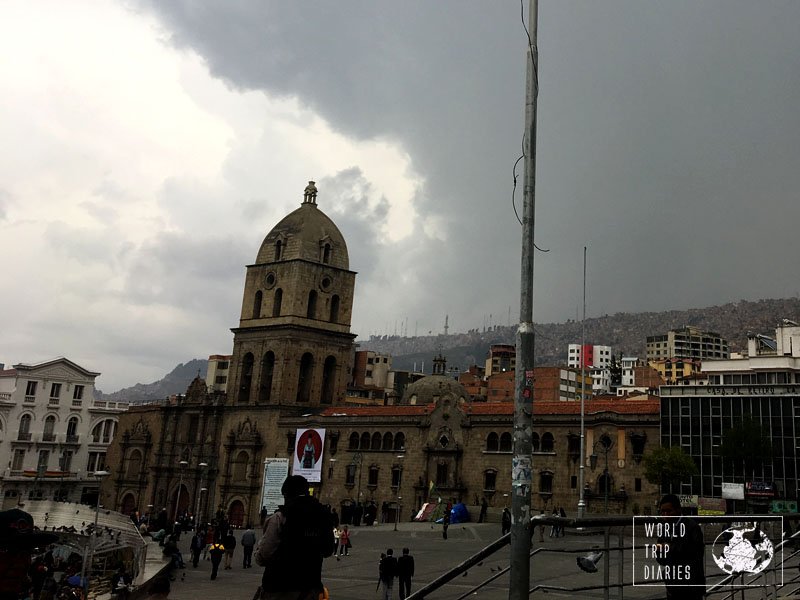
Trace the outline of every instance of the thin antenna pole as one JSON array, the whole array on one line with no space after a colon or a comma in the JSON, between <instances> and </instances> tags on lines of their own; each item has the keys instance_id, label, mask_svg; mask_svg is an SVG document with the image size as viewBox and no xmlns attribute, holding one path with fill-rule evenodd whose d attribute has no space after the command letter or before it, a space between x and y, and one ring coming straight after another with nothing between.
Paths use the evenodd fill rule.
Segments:
<instances>
[{"instance_id":1,"label":"thin antenna pole","mask_svg":"<svg viewBox=\"0 0 800 600\"><path fill-rule=\"evenodd\" d=\"M587 249L584 245L583 252L583 313L581 321L581 349L580 353L581 369L581 387L580 410L580 449L579 458L580 462L579 471L579 491L578 514L579 518L583 517L585 512L584 482L585 472L585 405L584 384L585 358L584 354L585 344L585 327L586 305L586 265Z\"/></svg>"},{"instance_id":2,"label":"thin antenna pole","mask_svg":"<svg viewBox=\"0 0 800 600\"><path fill-rule=\"evenodd\" d=\"M517 360L515 374L512 469L511 536L509 587L509 600L528 600L530 587L531 511L533 461L532 454L533 405L534 387L533 373L534 363L533 290L534 268L534 238L536 151L536 125L538 82L538 55L537 42L538 20L538 0L529 0L528 31L530 38L526 60L525 126L523 147L524 161L520 296L520 320L516 335Z\"/></svg>"}]
</instances>

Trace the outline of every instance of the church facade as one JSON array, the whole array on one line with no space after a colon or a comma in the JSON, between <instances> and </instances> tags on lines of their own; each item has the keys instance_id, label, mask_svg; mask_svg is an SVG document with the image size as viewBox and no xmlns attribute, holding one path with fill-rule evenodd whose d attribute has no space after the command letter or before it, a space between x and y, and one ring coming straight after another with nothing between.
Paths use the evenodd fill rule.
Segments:
<instances>
[{"instance_id":1,"label":"church facade","mask_svg":"<svg viewBox=\"0 0 800 600\"><path fill-rule=\"evenodd\" d=\"M346 387L352 370L355 335L350 332L356 273L350 270L347 246L338 228L317 206L317 187L311 181L304 191L302 205L274 226L261 244L254 263L246 267L240 321L235 329L226 392L213 391L200 377L173 402L131 408L123 417L107 462L114 475L104 482L102 501L122 511L196 513L206 519L221 511L235 524L257 523L262 504L265 459L295 459L300 436L313 431L319 447L308 453L318 475L310 485L321 500L347 512L353 505L377 507L381 519L407 518L430 499L478 504L484 499L497 511L510 502L510 475L513 402L476 403L458 382L446 376L443 361L437 363L433 375L409 385L400 403L387 406L347 406ZM536 402L534 409L534 509L551 511L554 506L575 507L579 496L579 465L584 462L584 491L590 512L630 513L647 511L656 500L657 488L645 481L640 457L659 441L659 402L647 396L638 400L609 398L587 401L585 456L579 454L580 406L573 402Z\"/></svg>"}]
</instances>

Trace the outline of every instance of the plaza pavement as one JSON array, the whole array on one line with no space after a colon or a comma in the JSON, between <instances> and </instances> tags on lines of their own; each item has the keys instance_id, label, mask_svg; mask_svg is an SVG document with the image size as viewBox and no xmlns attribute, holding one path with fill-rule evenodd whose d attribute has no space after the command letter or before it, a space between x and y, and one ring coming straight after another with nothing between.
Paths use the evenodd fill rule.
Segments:
<instances>
[{"instance_id":1,"label":"plaza pavement","mask_svg":"<svg viewBox=\"0 0 800 600\"><path fill-rule=\"evenodd\" d=\"M465 560L496 539L501 534L498 523L478 524L473 523L450 525L447 540L442 539L441 526L428 523L401 523L395 533L393 523L367 527L351 527L351 556L325 559L322 578L330 593L331 600L375 600L381 596L376 590L379 555L391 546L398 557L403 547L408 547L415 559L415 576L411 586L413 592ZM176 600L250 600L259 584L263 569L255 565L250 569L242 569L241 545L237 545L232 570L220 570L217 580L210 581L210 561L202 561L196 570L190 565L188 548L191 532L181 537L181 546L188 565L186 569L177 571L169 598ZM598 573L588 574L577 569L574 553L543 553L532 562L532 582L568 587L596 585L602 582L602 563ZM494 571L509 565L509 550L507 546L470 571L429 596L433 600L454 600L492 575ZM602 536L568 536L560 538L546 538L542 546L556 550L588 548L602 544ZM486 600L506 600L508 596L508 573L469 596ZM554 591L538 591L531 598L603 598L603 591L572 593ZM663 598L663 588L629 588L625 589L625 598L648 599ZM612 559L611 582L615 580L618 566ZM540 545L537 532L534 537L534 549ZM628 581L631 569L625 565ZM394 598L399 596L395 581ZM616 597L616 590L611 590L611 598Z\"/></svg>"}]
</instances>

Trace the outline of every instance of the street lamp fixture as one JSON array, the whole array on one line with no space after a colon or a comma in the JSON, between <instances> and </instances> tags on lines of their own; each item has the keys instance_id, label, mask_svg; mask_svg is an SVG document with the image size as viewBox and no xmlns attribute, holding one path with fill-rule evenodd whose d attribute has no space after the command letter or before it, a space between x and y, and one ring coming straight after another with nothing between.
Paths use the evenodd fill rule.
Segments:
<instances>
[{"instance_id":1,"label":"street lamp fixture","mask_svg":"<svg viewBox=\"0 0 800 600\"><path fill-rule=\"evenodd\" d=\"M177 490L176 499L176 503L173 522L177 524L181 492L184 472L189 463L185 460L181 460L179 463L180 468L180 472L179 485Z\"/></svg>"},{"instance_id":2,"label":"street lamp fixture","mask_svg":"<svg viewBox=\"0 0 800 600\"><path fill-rule=\"evenodd\" d=\"M196 509L194 515L195 527L195 531L199 531L199 526L201 522L200 517L200 505L202 493L203 491L207 491L208 488L202 487L197 494ZM205 470L208 467L208 463L204 462L200 462L198 466L201 470L200 479L202 480Z\"/></svg>"},{"instance_id":3,"label":"street lamp fixture","mask_svg":"<svg viewBox=\"0 0 800 600\"><path fill-rule=\"evenodd\" d=\"M100 502L100 485L103 478L112 474L108 471L103 470L101 471L95 471L90 475L98 481L98 490L95 511L94 525L89 542L88 550L84 557L81 575L81 582L88 595L88 584L89 566L94 560L95 542L98 532L98 526Z\"/></svg>"},{"instance_id":4,"label":"street lamp fixture","mask_svg":"<svg viewBox=\"0 0 800 600\"><path fill-rule=\"evenodd\" d=\"M403 465L402 461L404 458L404 454L398 454L397 457L400 461L398 477L397 496L397 502L396 515L394 527L394 531L397 531L401 506L400 502L402 498L400 495L401 489L403 469Z\"/></svg>"}]
</instances>

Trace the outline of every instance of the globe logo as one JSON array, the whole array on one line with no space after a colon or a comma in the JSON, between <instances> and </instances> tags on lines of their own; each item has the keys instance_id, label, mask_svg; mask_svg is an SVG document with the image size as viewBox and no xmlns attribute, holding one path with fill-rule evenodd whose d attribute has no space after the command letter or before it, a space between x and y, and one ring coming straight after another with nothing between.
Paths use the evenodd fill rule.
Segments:
<instances>
[{"instance_id":1,"label":"globe logo","mask_svg":"<svg viewBox=\"0 0 800 600\"><path fill-rule=\"evenodd\" d=\"M712 556L718 567L728 574L756 574L762 572L770 563L774 555L774 549L771 542L764 532L753 526L742 525L729 528L723 531L715 540L712 546Z\"/></svg>"}]
</instances>

